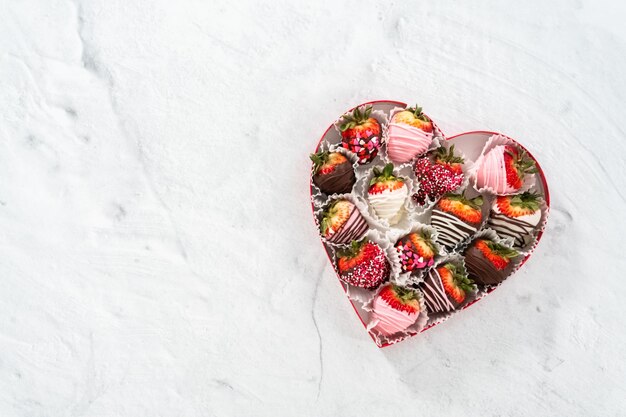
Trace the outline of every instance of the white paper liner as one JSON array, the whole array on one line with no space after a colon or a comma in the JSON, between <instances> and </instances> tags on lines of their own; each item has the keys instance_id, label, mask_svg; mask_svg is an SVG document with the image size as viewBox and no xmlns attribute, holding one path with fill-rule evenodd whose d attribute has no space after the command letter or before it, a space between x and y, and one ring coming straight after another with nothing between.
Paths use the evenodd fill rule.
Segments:
<instances>
[{"instance_id":1,"label":"white paper liner","mask_svg":"<svg viewBox=\"0 0 626 417\"><path fill-rule=\"evenodd\" d=\"M536 180L536 174L525 174L523 185L519 190L515 190L511 192L504 192L498 193L494 188L486 186L481 188L478 187L477 182L477 175L478 169L481 165L487 153L495 147L501 145L513 145L522 149L524 149L516 141L506 136L498 134L495 134L488 138L488 139L473 167L470 177L470 183L479 193L488 193L496 195L511 195L524 192L535 186Z\"/></svg>"},{"instance_id":2,"label":"white paper liner","mask_svg":"<svg viewBox=\"0 0 626 417\"><path fill-rule=\"evenodd\" d=\"M314 218L320 238L324 244L334 247L345 247L350 244L341 244L328 241L321 233L321 218L326 207L334 201L345 199L353 203L365 219L368 224L369 229L371 229L371 221L364 215L363 210L366 209L364 203L360 201L356 196L351 193L349 194L335 194L327 197L314 212Z\"/></svg>"},{"instance_id":3,"label":"white paper liner","mask_svg":"<svg viewBox=\"0 0 626 417\"><path fill-rule=\"evenodd\" d=\"M367 325L366 328L371 335L377 345L380 347L384 345L397 343L405 339L422 331L428 322L428 315L424 300L423 293L418 289L410 287L419 295L420 312L415 322L404 330L388 336L383 335L375 330L374 327L378 324L379 320L371 318L372 315L370 314L370 320ZM381 286L376 292L369 303L368 310L373 312L373 301L384 286Z\"/></svg>"},{"instance_id":4,"label":"white paper liner","mask_svg":"<svg viewBox=\"0 0 626 417\"><path fill-rule=\"evenodd\" d=\"M379 231L371 229L366 233L364 238L380 246L385 254L390 265L390 271L389 280L384 282L397 282L399 273L397 266L399 261L397 252L391 243L381 235ZM345 287L348 298L360 304L360 308L368 312L367 305L373 298L376 290L366 289L350 285L346 283L339 278L342 283ZM333 265L338 277L340 277L340 273L337 268L337 251L343 248L340 246L331 246L331 258Z\"/></svg>"},{"instance_id":5,"label":"white paper liner","mask_svg":"<svg viewBox=\"0 0 626 417\"><path fill-rule=\"evenodd\" d=\"M311 191L311 200L315 208L320 208L322 204L328 196L333 196L338 194L330 194L328 195L322 192L320 188L313 182L314 169L313 168L315 164L311 163L310 177ZM333 145L328 147L327 149L318 148L316 153L324 151L335 152L341 153L343 155L349 160L352 165L353 169L355 173L355 184L357 179L356 175L358 167L358 158L355 154L350 151L338 146Z\"/></svg>"},{"instance_id":6,"label":"white paper liner","mask_svg":"<svg viewBox=\"0 0 626 417\"><path fill-rule=\"evenodd\" d=\"M379 217L369 202L369 196L368 192L370 180L373 178L374 174L373 172L374 168L383 169L385 165L372 165L358 180L353 189L355 194L366 203L366 209L369 217L380 231L385 232L391 228L398 228L403 229L410 225L410 217L411 210L409 209L408 202L412 193L416 192L416 185L414 180L411 175L411 164L402 164L394 168L394 175L405 178L405 185L407 188L407 195L401 207L399 214L399 219L395 224L391 225L387 219Z\"/></svg>"},{"instance_id":7,"label":"white paper liner","mask_svg":"<svg viewBox=\"0 0 626 417\"><path fill-rule=\"evenodd\" d=\"M436 229L429 225L413 221L407 229L397 230L392 234L387 235L395 249L395 245L399 239L411 233L419 233L424 230L430 232L434 247L438 253L433 260L434 262L432 266L409 272L402 272L400 256L396 248L395 250L398 254L398 263L397 267L400 272L397 284L407 286L413 284L417 284L423 281L425 273L429 270L442 259L448 255L446 248L438 243L438 232Z\"/></svg>"},{"instance_id":8,"label":"white paper liner","mask_svg":"<svg viewBox=\"0 0 626 417\"><path fill-rule=\"evenodd\" d=\"M462 304L454 310L448 312L434 313L428 312L428 325L438 324L449 319L478 298L479 289L475 286L475 290L466 294L466 298ZM460 253L452 253L442 259L432 267L435 269L444 263L451 262L457 265L462 265L466 269L464 258Z\"/></svg>"}]
</instances>

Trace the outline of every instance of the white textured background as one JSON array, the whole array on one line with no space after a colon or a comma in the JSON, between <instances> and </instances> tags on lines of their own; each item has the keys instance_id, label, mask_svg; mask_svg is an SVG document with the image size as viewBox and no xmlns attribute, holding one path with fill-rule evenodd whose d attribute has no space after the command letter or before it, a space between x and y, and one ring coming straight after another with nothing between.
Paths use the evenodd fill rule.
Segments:
<instances>
[{"instance_id":1,"label":"white textured background","mask_svg":"<svg viewBox=\"0 0 626 417\"><path fill-rule=\"evenodd\" d=\"M397 415L444 416L622 416L626 407L626 329L625 188L626 6L618 0L369 2L141 1L0 1L0 416L368 416ZM315 232L308 202L308 155L327 125L344 110L360 102L384 98L421 103L448 134L477 129L499 130L522 141L540 160L551 185L553 209L546 235L527 266L493 295L454 319L402 344L379 351L370 340L344 297Z\"/></svg>"}]
</instances>

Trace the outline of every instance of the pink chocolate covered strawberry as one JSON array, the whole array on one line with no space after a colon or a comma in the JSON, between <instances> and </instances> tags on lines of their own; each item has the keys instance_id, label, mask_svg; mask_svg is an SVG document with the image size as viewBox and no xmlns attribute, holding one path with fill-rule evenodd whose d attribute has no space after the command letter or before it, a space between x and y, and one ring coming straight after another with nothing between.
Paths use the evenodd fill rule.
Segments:
<instances>
[{"instance_id":1,"label":"pink chocolate covered strawberry","mask_svg":"<svg viewBox=\"0 0 626 417\"><path fill-rule=\"evenodd\" d=\"M347 149L356 154L359 159L359 164L365 164L370 162L377 156L381 143L381 133L382 129L380 124L375 118L371 117L372 109L372 105L368 106L355 108L352 113L348 113L341 118L339 128L341 132L343 148Z\"/></svg>"},{"instance_id":2,"label":"pink chocolate covered strawberry","mask_svg":"<svg viewBox=\"0 0 626 417\"><path fill-rule=\"evenodd\" d=\"M497 194L512 193L522 188L526 177L537 172L535 161L529 157L525 150L513 145L498 145L486 153L479 166L476 175L476 184L479 189L489 188Z\"/></svg>"},{"instance_id":3,"label":"pink chocolate covered strawberry","mask_svg":"<svg viewBox=\"0 0 626 417\"><path fill-rule=\"evenodd\" d=\"M414 290L393 284L389 284L381 289L373 304L373 310L371 324L376 323L372 329L386 336L394 334L404 330L416 322L420 312L419 294Z\"/></svg>"},{"instance_id":4,"label":"pink chocolate covered strawberry","mask_svg":"<svg viewBox=\"0 0 626 417\"><path fill-rule=\"evenodd\" d=\"M433 126L432 122L427 116L422 113L422 108L416 105L414 108L408 108L395 114L392 118L388 128L388 135L387 148L388 154L391 160L396 163L404 163L427 151L433 139Z\"/></svg>"}]
</instances>

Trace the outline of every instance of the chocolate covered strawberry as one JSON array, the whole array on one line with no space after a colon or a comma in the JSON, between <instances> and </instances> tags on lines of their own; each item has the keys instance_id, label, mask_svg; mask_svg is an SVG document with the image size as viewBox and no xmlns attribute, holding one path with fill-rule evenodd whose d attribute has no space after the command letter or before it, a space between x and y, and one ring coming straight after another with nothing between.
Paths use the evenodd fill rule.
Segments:
<instances>
[{"instance_id":1,"label":"chocolate covered strawberry","mask_svg":"<svg viewBox=\"0 0 626 417\"><path fill-rule=\"evenodd\" d=\"M430 155L417 159L414 172L419 183L419 191L413 195L414 201L419 205L426 205L437 200L443 195L454 191L462 185L464 178L462 166L465 160L454 152L454 144L449 149L445 147L440 147Z\"/></svg>"},{"instance_id":2,"label":"chocolate covered strawberry","mask_svg":"<svg viewBox=\"0 0 626 417\"><path fill-rule=\"evenodd\" d=\"M361 241L352 241L351 247L338 251L337 255L338 257L337 266L341 280L348 284L358 287L368 289L377 288L380 284L388 279L391 271L389 262L384 252L381 247L374 243L365 239Z\"/></svg>"},{"instance_id":3,"label":"chocolate covered strawberry","mask_svg":"<svg viewBox=\"0 0 626 417\"><path fill-rule=\"evenodd\" d=\"M416 106L413 108L408 108L393 115L388 128L387 151L391 160L396 163L404 163L427 151L433 139L433 126L432 122L427 116L422 113L422 107Z\"/></svg>"},{"instance_id":4,"label":"chocolate covered strawberry","mask_svg":"<svg viewBox=\"0 0 626 417\"><path fill-rule=\"evenodd\" d=\"M541 219L541 198L538 194L530 192L525 192L521 194L505 196L498 196L492 206L490 215L488 221L488 226L496 232L501 238L512 238L514 241L514 246L518 248L523 248L533 242L537 227Z\"/></svg>"},{"instance_id":5,"label":"chocolate covered strawberry","mask_svg":"<svg viewBox=\"0 0 626 417\"><path fill-rule=\"evenodd\" d=\"M334 200L324 211L320 223L320 231L323 237L331 243L340 244L348 243L355 239L359 239L367 232L368 228L367 223L356 206L351 201L344 199Z\"/></svg>"},{"instance_id":6,"label":"chocolate covered strawberry","mask_svg":"<svg viewBox=\"0 0 626 417\"><path fill-rule=\"evenodd\" d=\"M353 167L349 160L342 154L338 152L330 152L327 151L309 155L313 163L313 183L318 186L322 192L326 194L343 193L350 193L355 182L355 175Z\"/></svg>"},{"instance_id":7,"label":"chocolate covered strawberry","mask_svg":"<svg viewBox=\"0 0 626 417\"><path fill-rule=\"evenodd\" d=\"M357 155L359 159L359 164L365 164L370 162L377 156L381 143L381 133L382 129L380 124L375 118L371 117L372 109L372 105L368 106L355 108L352 112L345 115L341 118L339 126L342 138L342 147L349 150Z\"/></svg>"},{"instance_id":8,"label":"chocolate covered strawberry","mask_svg":"<svg viewBox=\"0 0 626 417\"><path fill-rule=\"evenodd\" d=\"M415 290L393 284L388 284L382 288L373 303L373 311L371 321L372 324L376 323L371 329L385 336L394 334L404 330L416 322L420 312L419 294Z\"/></svg>"},{"instance_id":9,"label":"chocolate covered strawberry","mask_svg":"<svg viewBox=\"0 0 626 417\"><path fill-rule=\"evenodd\" d=\"M408 272L432 266L434 262L434 258L438 253L431 236L428 230L422 229L420 231L408 234L397 241L395 247L399 254L401 265L402 272Z\"/></svg>"},{"instance_id":10,"label":"chocolate covered strawberry","mask_svg":"<svg viewBox=\"0 0 626 417\"><path fill-rule=\"evenodd\" d=\"M466 240L476 232L482 221L482 208L483 200L481 196L471 199L466 198L463 194L447 194L439 200L432 213L431 224L439 231L439 241L448 248L452 248Z\"/></svg>"},{"instance_id":11,"label":"chocolate covered strawberry","mask_svg":"<svg viewBox=\"0 0 626 417\"><path fill-rule=\"evenodd\" d=\"M395 224L400 220L402 207L408 195L408 190L404 178L393 175L393 164L389 163L381 171L378 167L373 169L373 176L370 182L368 190L368 199L370 204L378 217L387 220L391 226Z\"/></svg>"},{"instance_id":12,"label":"chocolate covered strawberry","mask_svg":"<svg viewBox=\"0 0 626 417\"><path fill-rule=\"evenodd\" d=\"M452 262L448 262L430 271L421 286L424 296L425 303L428 310L432 313L448 312L457 308L466 302L468 295L476 291L476 288L471 279L469 279L466 271L462 264L457 264Z\"/></svg>"},{"instance_id":13,"label":"chocolate covered strawberry","mask_svg":"<svg viewBox=\"0 0 626 417\"><path fill-rule=\"evenodd\" d=\"M479 189L485 188L489 188L497 194L507 193L511 193L521 189L524 183L526 176L531 175L537 172L536 164L523 149L513 145L498 145L486 153L478 168L476 176L476 184Z\"/></svg>"},{"instance_id":14,"label":"chocolate covered strawberry","mask_svg":"<svg viewBox=\"0 0 626 417\"><path fill-rule=\"evenodd\" d=\"M477 239L465 252L465 261L469 275L477 284L484 285L495 285L503 281L512 271L515 265L515 260L521 255L516 250L488 239Z\"/></svg>"}]
</instances>

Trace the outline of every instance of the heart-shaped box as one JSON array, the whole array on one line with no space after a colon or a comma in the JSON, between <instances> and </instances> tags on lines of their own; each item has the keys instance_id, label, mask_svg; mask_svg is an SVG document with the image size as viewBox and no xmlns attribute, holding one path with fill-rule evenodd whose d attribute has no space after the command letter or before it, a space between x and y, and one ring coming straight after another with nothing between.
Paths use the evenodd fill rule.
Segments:
<instances>
[{"instance_id":1,"label":"heart-shaped box","mask_svg":"<svg viewBox=\"0 0 626 417\"><path fill-rule=\"evenodd\" d=\"M409 192L403 210L409 219L392 226L385 220L377 217L363 196L373 175L370 168L390 161L387 151L389 117L407 106L404 102L383 100L364 103L348 111L326 130L316 146L315 153L328 150L342 152L353 165L356 177L351 193L339 195L325 195L314 184L312 170L310 191L314 218L319 232L321 212L324 206L335 199L347 199L355 204L361 211L370 228L365 236L384 250L392 266L389 281L416 289L419 283L424 284L426 277L434 268L427 269L416 278L412 274L400 273L398 255L394 247L395 240L412 228L432 229L423 219L429 219L434 203L421 209L411 198L411 183L414 191L421 183L415 178L408 178ZM507 279L528 260L542 236L548 216L550 200L546 179L537 160L520 143L505 135L487 131L473 131L446 137L433 120L429 118L432 122L435 140L449 149L451 145L463 156L466 162L463 166L465 181L459 188L465 188L471 194L485 196L494 204L498 194L505 194L492 189L476 188L477 167L482 163L489 146L493 147L499 144L511 144L526 152L535 163L536 171L533 182L522 186L522 190L529 188L542 196L541 219L533 232L533 240L526 248L518 253L517 261L511 266ZM427 330L451 317L493 292L499 285L486 285L483 289L477 288L475 294L471 294L463 305L444 314L433 314L425 309L423 293L419 303L421 312L413 325L393 336L383 336L372 329L372 311L377 291L354 287L338 279L358 317L378 347L385 347ZM363 165L359 164L361 155L356 155L341 148L342 137L339 125L343 117L356 109L364 109L370 106L374 119L379 120L382 130L376 140L382 141L379 153L370 162ZM498 239L502 237L488 227L483 208L483 219L479 230L463 244L457 245L454 250L443 251L447 260L459 260L461 252L477 239ZM340 278L336 260L337 245L321 239L330 261ZM412 158L409 163L397 164L395 168L403 175L411 175L416 159ZM501 240L504 245L512 245L513 240ZM494 214L488 212L487 217Z\"/></svg>"}]
</instances>

